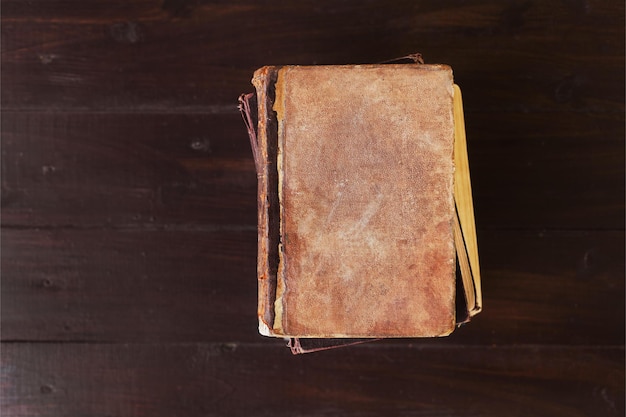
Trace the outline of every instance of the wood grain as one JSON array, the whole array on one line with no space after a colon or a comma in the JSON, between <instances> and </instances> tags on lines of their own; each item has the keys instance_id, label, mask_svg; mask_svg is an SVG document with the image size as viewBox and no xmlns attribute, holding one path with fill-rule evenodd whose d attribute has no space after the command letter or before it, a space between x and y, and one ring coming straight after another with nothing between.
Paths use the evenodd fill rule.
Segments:
<instances>
[{"instance_id":1,"label":"wood grain","mask_svg":"<svg viewBox=\"0 0 626 417\"><path fill-rule=\"evenodd\" d=\"M185 224L217 224L232 223L256 225L256 177L249 144L240 116L236 114L216 116L198 115L103 115L27 113L21 114L11 113L3 119L3 195L3 225L40 226L119 227L124 225Z\"/></svg>"},{"instance_id":2,"label":"wood grain","mask_svg":"<svg viewBox=\"0 0 626 417\"><path fill-rule=\"evenodd\" d=\"M2 236L2 336L4 340L33 341L180 342L270 342L256 333L256 232L225 230L219 231L21 230L4 230ZM478 233L485 309L472 323L456 331L450 338L436 339L436 344L525 344L620 345L624 338L624 315L614 313L624 309L624 249L623 232L532 233L488 231Z\"/></svg>"},{"instance_id":3,"label":"wood grain","mask_svg":"<svg viewBox=\"0 0 626 417\"><path fill-rule=\"evenodd\" d=\"M238 115L98 114L68 113L5 113L2 125L2 225L17 227L157 227L161 225L256 224L256 179L251 152L243 123ZM574 119L570 113L470 113L466 115L469 157L478 228L576 228L623 229L624 225L624 114L579 114Z\"/></svg>"},{"instance_id":4,"label":"wood grain","mask_svg":"<svg viewBox=\"0 0 626 417\"><path fill-rule=\"evenodd\" d=\"M233 344L154 345L10 344L3 347L2 401L1 412L14 417L31 416L122 415L131 417L184 415L189 416L321 416L363 416L386 415L409 416L531 416L542 417L622 416L624 412L624 392L623 348L512 347L502 348L427 348L400 346L385 342L375 345L368 345L302 356L292 357L288 350L274 344L265 347Z\"/></svg>"},{"instance_id":5,"label":"wood grain","mask_svg":"<svg viewBox=\"0 0 626 417\"><path fill-rule=\"evenodd\" d=\"M186 0L2 0L0 41L2 129L1 170L1 354L0 414L10 416L243 416L253 415L352 416L624 416L624 171L625 4L616 0L557 1L435 0L356 1ZM485 311L446 339L385 341L293 358L282 341L263 338L256 331L256 179L246 131L236 111L236 96L251 89L252 70L267 64L317 64L378 62L420 51L429 63L449 63L464 94L469 156L482 269Z\"/></svg>"},{"instance_id":6,"label":"wood grain","mask_svg":"<svg viewBox=\"0 0 626 417\"><path fill-rule=\"evenodd\" d=\"M2 106L6 109L78 109L88 111L114 109L130 111L229 112L239 92L250 90L249 80L253 70L267 64L311 64L374 63L417 51L422 52L428 62L451 64L466 95L466 105L469 110L553 111L558 110L623 112L624 2L611 1L575 2L507 2L483 1L464 3L425 1L320 2L312 1L278 5L271 1L221 2L198 0L90 1L88 6L79 1L34 1L4 0L2 20Z\"/></svg>"}]
</instances>

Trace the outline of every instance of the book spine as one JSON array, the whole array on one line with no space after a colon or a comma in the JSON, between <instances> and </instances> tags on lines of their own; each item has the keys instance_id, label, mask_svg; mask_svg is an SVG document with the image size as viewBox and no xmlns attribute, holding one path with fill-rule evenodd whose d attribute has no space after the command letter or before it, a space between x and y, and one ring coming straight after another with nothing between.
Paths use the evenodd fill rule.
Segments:
<instances>
[{"instance_id":1,"label":"book spine","mask_svg":"<svg viewBox=\"0 0 626 417\"><path fill-rule=\"evenodd\" d=\"M258 113L257 146L253 152L256 158L258 183L258 255L257 260L259 333L268 336L273 336L274 318L274 304L276 293L276 278L278 263L279 221L277 186L278 177L276 164L277 142L277 123L272 110L274 98L273 91L277 75L277 67L263 67L255 72L252 82L257 92Z\"/></svg>"}]
</instances>

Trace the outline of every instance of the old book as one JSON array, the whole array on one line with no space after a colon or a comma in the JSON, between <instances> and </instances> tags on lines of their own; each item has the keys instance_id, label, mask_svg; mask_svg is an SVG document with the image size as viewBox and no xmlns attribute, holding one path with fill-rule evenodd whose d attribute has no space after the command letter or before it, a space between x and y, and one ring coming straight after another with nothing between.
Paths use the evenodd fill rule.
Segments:
<instances>
[{"instance_id":1,"label":"old book","mask_svg":"<svg viewBox=\"0 0 626 417\"><path fill-rule=\"evenodd\" d=\"M338 338L432 337L449 335L459 322L464 322L481 309L479 277L474 224L460 103L460 91L453 83L452 70L446 65L384 65L262 67L252 77L257 96L243 96L242 105L251 138L259 181L258 212L259 238L258 266L259 300L258 307L259 331L266 336L293 338L298 346L303 339ZM456 298L457 268L461 273L463 314L458 315Z\"/></svg>"}]
</instances>

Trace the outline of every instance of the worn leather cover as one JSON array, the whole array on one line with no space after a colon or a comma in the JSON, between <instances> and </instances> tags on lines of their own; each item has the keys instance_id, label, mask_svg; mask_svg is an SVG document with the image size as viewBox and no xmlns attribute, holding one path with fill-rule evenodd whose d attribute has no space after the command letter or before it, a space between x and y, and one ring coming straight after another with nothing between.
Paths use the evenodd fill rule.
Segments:
<instances>
[{"instance_id":1,"label":"worn leather cover","mask_svg":"<svg viewBox=\"0 0 626 417\"><path fill-rule=\"evenodd\" d=\"M276 122L276 159L266 153L260 157L259 202L259 319L260 331L266 335L300 337L426 337L448 335L455 327L455 252L453 238L453 160L454 124L452 111L453 85L451 68L440 65L365 65L360 66L265 67L257 71L254 78L259 103L258 146L263 149L274 134L268 126ZM269 218L278 205L278 231ZM269 243L272 230L278 234L278 242ZM274 168L278 181L268 181ZM276 255L268 256L272 249L268 245L276 248ZM268 195L277 194L274 205ZM272 258L277 264L274 270L270 266Z\"/></svg>"}]
</instances>

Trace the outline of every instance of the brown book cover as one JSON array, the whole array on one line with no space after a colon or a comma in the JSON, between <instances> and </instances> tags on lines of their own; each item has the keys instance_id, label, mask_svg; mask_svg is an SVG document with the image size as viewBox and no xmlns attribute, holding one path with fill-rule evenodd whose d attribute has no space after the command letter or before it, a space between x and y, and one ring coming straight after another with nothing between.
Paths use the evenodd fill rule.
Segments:
<instances>
[{"instance_id":1,"label":"brown book cover","mask_svg":"<svg viewBox=\"0 0 626 417\"><path fill-rule=\"evenodd\" d=\"M446 65L391 65L305 66L264 67L254 73L258 120L253 120L254 95L247 95L241 102L251 138L259 180L259 243L258 266L259 294L258 312L260 333L270 336L299 338L367 338L448 336L456 325L480 310L475 282L478 270L477 251L473 277L468 247L476 246L472 217L457 214L454 194L461 194L454 165L458 157L459 115L454 103L460 102L460 91L453 85L452 70ZM458 267L471 277L462 279L466 317L459 320L455 303L457 276L457 251L464 251ZM463 238L466 229L474 234ZM465 224L471 221L471 231Z\"/></svg>"}]
</instances>

